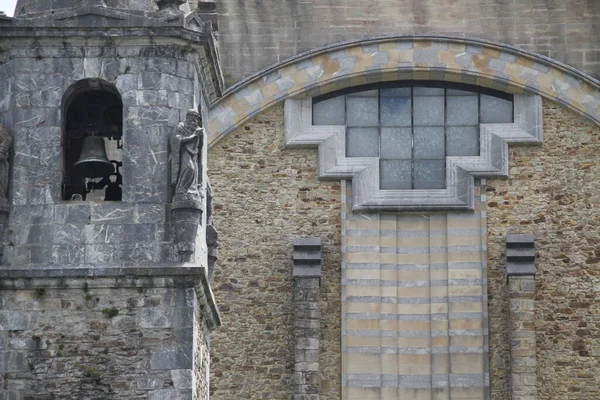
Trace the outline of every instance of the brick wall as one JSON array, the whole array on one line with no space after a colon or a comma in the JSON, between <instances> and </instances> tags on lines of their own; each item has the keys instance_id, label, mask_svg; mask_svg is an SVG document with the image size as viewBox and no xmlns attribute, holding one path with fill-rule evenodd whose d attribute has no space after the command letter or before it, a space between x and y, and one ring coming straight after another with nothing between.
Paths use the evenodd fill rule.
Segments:
<instances>
[{"instance_id":1,"label":"brick wall","mask_svg":"<svg viewBox=\"0 0 600 400\"><path fill-rule=\"evenodd\" d=\"M298 53L336 42L361 39L384 34L445 34L481 38L514 45L558 60L580 69L596 77L600 77L600 23L600 2L593 0L414 0L407 1L383 0L366 1L362 0L308 0L304 1L278 0L218 0L220 45L225 79L229 85L261 69Z\"/></svg>"}]
</instances>

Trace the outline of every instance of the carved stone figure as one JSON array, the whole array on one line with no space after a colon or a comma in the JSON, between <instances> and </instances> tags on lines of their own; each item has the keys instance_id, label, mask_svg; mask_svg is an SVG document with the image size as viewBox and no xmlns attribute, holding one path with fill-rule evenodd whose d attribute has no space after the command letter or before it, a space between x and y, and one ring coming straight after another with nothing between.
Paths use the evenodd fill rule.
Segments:
<instances>
[{"instance_id":1,"label":"carved stone figure","mask_svg":"<svg viewBox=\"0 0 600 400\"><path fill-rule=\"evenodd\" d=\"M0 198L8 198L9 171L9 151L12 144L12 139L11 137L2 125L0 125Z\"/></svg>"},{"instance_id":2,"label":"carved stone figure","mask_svg":"<svg viewBox=\"0 0 600 400\"><path fill-rule=\"evenodd\" d=\"M172 150L178 154L174 154L178 160L178 169L175 190L175 195L198 195L199 158L203 141L204 130L201 126L201 118L198 112L191 110L187 113L185 123L180 123L176 131L175 136L179 144L178 148Z\"/></svg>"}]
</instances>

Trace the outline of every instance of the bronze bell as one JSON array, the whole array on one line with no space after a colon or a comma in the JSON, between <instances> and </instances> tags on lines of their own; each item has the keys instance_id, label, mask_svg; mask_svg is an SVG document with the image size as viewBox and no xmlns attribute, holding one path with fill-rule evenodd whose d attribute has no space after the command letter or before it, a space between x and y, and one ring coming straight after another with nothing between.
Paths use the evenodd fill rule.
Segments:
<instances>
[{"instance_id":1,"label":"bronze bell","mask_svg":"<svg viewBox=\"0 0 600 400\"><path fill-rule=\"evenodd\" d=\"M88 136L83 139L81 151L79 159L73 166L77 175L89 178L98 178L107 176L114 173L114 166L107 158L103 137L97 136Z\"/></svg>"}]
</instances>

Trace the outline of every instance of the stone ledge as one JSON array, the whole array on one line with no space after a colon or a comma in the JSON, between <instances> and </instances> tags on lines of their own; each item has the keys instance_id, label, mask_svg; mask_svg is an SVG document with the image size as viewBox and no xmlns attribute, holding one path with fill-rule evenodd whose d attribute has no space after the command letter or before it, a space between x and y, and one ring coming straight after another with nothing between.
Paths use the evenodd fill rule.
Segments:
<instances>
[{"instance_id":1,"label":"stone ledge","mask_svg":"<svg viewBox=\"0 0 600 400\"><path fill-rule=\"evenodd\" d=\"M0 290L14 290L36 288L51 288L58 289L94 287L111 288L176 287L195 287L200 310L211 330L221 325L221 318L205 267L174 267L140 268L113 268L93 269L89 268L75 269L0 269Z\"/></svg>"}]
</instances>

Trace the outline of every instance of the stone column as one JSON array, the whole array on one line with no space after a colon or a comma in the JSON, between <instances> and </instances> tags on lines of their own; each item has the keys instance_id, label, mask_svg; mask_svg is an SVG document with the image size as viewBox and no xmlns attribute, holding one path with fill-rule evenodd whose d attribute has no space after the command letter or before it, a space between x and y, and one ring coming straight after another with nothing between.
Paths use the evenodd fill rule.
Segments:
<instances>
[{"instance_id":1,"label":"stone column","mask_svg":"<svg viewBox=\"0 0 600 400\"><path fill-rule=\"evenodd\" d=\"M534 243L532 235L514 234L508 234L506 240L506 260L510 307L510 322L509 326L511 345L511 400L533 400L537 398L536 357L535 312L535 258Z\"/></svg>"},{"instance_id":2,"label":"stone column","mask_svg":"<svg viewBox=\"0 0 600 400\"><path fill-rule=\"evenodd\" d=\"M294 391L293 400L319 400L319 381L318 377L319 363L320 323L320 311L319 306L321 266L321 245L320 238L304 238L294 240L293 299L293 309L294 325L293 329L294 343Z\"/></svg>"}]
</instances>

